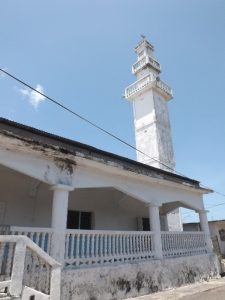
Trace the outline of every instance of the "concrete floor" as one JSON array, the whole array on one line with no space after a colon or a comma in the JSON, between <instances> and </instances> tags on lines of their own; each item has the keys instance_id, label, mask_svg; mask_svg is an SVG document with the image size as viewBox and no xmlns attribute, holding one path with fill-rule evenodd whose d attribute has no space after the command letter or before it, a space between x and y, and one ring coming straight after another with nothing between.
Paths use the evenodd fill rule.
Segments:
<instances>
[{"instance_id":1,"label":"concrete floor","mask_svg":"<svg viewBox=\"0 0 225 300\"><path fill-rule=\"evenodd\" d=\"M157 293L155 294L143 296L135 298L130 298L126 300L176 300L180 299L185 300L225 300L225 277L217 279L213 280L211 280L208 282L198 283L191 285L185 286L175 289Z\"/></svg>"}]
</instances>

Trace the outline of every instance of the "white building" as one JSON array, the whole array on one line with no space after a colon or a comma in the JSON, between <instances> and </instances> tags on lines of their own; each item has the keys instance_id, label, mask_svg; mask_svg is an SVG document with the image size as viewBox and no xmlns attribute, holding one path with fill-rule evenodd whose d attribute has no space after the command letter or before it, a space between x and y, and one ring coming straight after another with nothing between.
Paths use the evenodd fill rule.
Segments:
<instances>
[{"instance_id":1,"label":"white building","mask_svg":"<svg viewBox=\"0 0 225 300\"><path fill-rule=\"evenodd\" d=\"M216 258L212 251L206 212L204 208L203 195L212 191L200 187L199 182L153 166L138 162L20 124L4 119L0 119L0 216L2 236L0 238L1 288L8 287L8 292L16 296L23 293L24 297L36 296L28 299L59 299L59 268L54 259L62 264L61 300L77 299L119 299L148 293L217 276L219 271ZM192 209L199 213L202 232L168 231L167 214L180 206ZM148 75L150 79L144 84L139 86L138 90L145 89L147 85L153 87L145 92L163 97L160 102L163 106L165 85L156 76ZM165 163L174 168L171 139L169 137L168 159ZM164 130L158 121L153 125L164 134ZM157 159L164 159L160 149L156 151ZM149 52L150 64L157 64ZM19 234L29 238L15 237ZM127 88L125 96L129 97Z\"/></svg>"}]
</instances>

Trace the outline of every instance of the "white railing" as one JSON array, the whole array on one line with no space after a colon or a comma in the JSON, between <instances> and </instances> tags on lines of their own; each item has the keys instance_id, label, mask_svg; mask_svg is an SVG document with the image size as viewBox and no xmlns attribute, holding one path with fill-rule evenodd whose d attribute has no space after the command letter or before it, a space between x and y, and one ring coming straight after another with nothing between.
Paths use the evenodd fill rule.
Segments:
<instances>
[{"instance_id":1,"label":"white railing","mask_svg":"<svg viewBox=\"0 0 225 300\"><path fill-rule=\"evenodd\" d=\"M191 255L203 254L207 253L206 234L202 232L161 232L163 257L173 257Z\"/></svg>"},{"instance_id":2,"label":"white railing","mask_svg":"<svg viewBox=\"0 0 225 300\"><path fill-rule=\"evenodd\" d=\"M151 73L146 76L140 79L125 89L125 98L129 98L131 97L138 92L142 90L148 85L154 82L159 89L160 87L160 89L168 94L168 96L172 97L172 90L169 86L159 79L152 73Z\"/></svg>"},{"instance_id":3,"label":"white railing","mask_svg":"<svg viewBox=\"0 0 225 300\"><path fill-rule=\"evenodd\" d=\"M149 56L144 56L143 58L138 61L134 64L133 63L132 69L132 73L134 74L144 67L145 65L150 64L151 66L159 71L161 70L161 67L158 61L153 58Z\"/></svg>"},{"instance_id":4,"label":"white railing","mask_svg":"<svg viewBox=\"0 0 225 300\"><path fill-rule=\"evenodd\" d=\"M61 280L60 276L61 270L61 265L58 263L28 238L26 236L4 235L6 236L0 235L0 259L1 275L0 290L5 289L8 295L19 299L23 298L24 299L35 299L40 299L36 296L42 295L41 299L60 300L60 288ZM26 297L21 294L26 293Z\"/></svg>"},{"instance_id":5,"label":"white railing","mask_svg":"<svg viewBox=\"0 0 225 300\"><path fill-rule=\"evenodd\" d=\"M81 266L82 265L94 265L113 264L121 262L131 262L145 260L154 258L154 250L151 232L113 231L100 231L78 230L67 230L66 237L66 242L65 261L67 265Z\"/></svg>"},{"instance_id":6,"label":"white railing","mask_svg":"<svg viewBox=\"0 0 225 300\"><path fill-rule=\"evenodd\" d=\"M172 96L173 94L172 90L166 83L161 80L157 80L156 83L157 86L161 89L168 94Z\"/></svg>"},{"instance_id":7,"label":"white railing","mask_svg":"<svg viewBox=\"0 0 225 300\"><path fill-rule=\"evenodd\" d=\"M123 231L67 230L65 241L65 264L80 267L88 265L96 265L113 264L123 262L132 262L155 258L155 252L153 242L153 232L131 231ZM202 254L207 253L207 236L202 232L161 232L162 250L164 257L175 257ZM2 234L24 235L28 237L46 252L50 253L51 247L52 229L48 228L41 228L19 227L12 226L4 229L0 228ZM0 256L7 252L9 255L0 269L5 270L4 279L9 275L11 263L10 260L11 255L14 251L13 244L9 243L6 248L0 248ZM0 280L1 282L1 273Z\"/></svg>"},{"instance_id":8,"label":"white railing","mask_svg":"<svg viewBox=\"0 0 225 300\"><path fill-rule=\"evenodd\" d=\"M35 243L43 250L49 254L50 254L51 248L52 233L53 233L51 228L45 228L27 227L11 226L10 225L9 230L6 230L6 234L17 235L23 235L28 237Z\"/></svg>"},{"instance_id":9,"label":"white railing","mask_svg":"<svg viewBox=\"0 0 225 300\"><path fill-rule=\"evenodd\" d=\"M146 86L155 80L155 76L152 75L154 74L150 74L146 76L137 81L133 84L129 86L125 89L125 98L128 98L137 92L141 90Z\"/></svg>"}]
</instances>

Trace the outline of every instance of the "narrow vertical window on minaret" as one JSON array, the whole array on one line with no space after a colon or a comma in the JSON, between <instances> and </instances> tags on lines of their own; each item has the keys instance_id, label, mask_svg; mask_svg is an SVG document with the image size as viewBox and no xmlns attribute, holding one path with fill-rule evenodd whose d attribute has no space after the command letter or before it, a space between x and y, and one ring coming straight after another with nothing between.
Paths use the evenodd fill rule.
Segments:
<instances>
[{"instance_id":1,"label":"narrow vertical window on minaret","mask_svg":"<svg viewBox=\"0 0 225 300\"><path fill-rule=\"evenodd\" d=\"M152 44L148 42L146 38L143 38L138 44L135 49L137 56L137 60L132 67L132 72L136 77L136 81L125 89L125 98L133 103L134 121L136 148L141 152L137 151L137 161L170 172L174 172L175 168L175 164L172 139L171 129L167 104L173 97L172 90L160 77L161 70L161 66L154 56L154 48ZM168 226L169 230L181 230L181 222L179 210L178 209L167 215Z\"/></svg>"}]
</instances>

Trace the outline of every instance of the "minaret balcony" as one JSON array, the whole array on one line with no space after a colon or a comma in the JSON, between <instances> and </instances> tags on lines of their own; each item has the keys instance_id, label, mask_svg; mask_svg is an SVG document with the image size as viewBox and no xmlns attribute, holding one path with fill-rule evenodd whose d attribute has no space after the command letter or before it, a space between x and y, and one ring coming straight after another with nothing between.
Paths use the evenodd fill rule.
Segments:
<instances>
[{"instance_id":1,"label":"minaret balcony","mask_svg":"<svg viewBox=\"0 0 225 300\"><path fill-rule=\"evenodd\" d=\"M150 88L156 89L159 93L163 94L163 95L166 100L170 100L173 96L172 89L164 82L157 77L152 73L151 73L137 81L126 88L124 97L127 99L134 99L145 91Z\"/></svg>"},{"instance_id":2,"label":"minaret balcony","mask_svg":"<svg viewBox=\"0 0 225 300\"><path fill-rule=\"evenodd\" d=\"M147 66L151 67L160 73L161 71L161 66L158 61L153 58L154 57L148 56L144 56L143 58L139 60L134 64L133 63L132 69L132 73L135 74L139 71L147 67Z\"/></svg>"}]
</instances>

